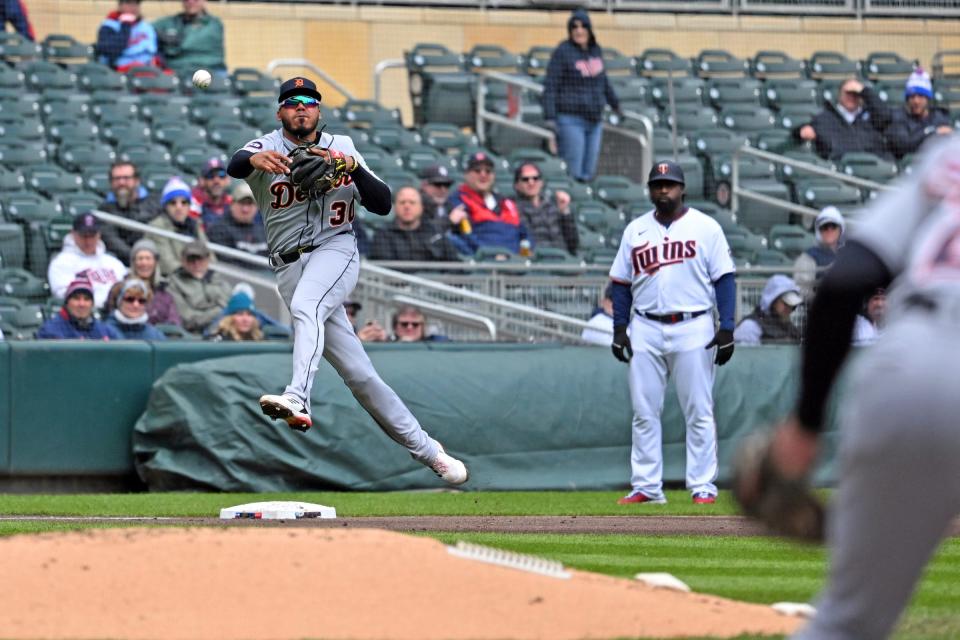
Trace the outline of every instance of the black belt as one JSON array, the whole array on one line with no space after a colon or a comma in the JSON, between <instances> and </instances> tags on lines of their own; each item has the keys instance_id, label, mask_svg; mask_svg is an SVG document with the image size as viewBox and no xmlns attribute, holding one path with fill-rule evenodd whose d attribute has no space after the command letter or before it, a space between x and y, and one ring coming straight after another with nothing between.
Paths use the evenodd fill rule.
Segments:
<instances>
[{"instance_id":1,"label":"black belt","mask_svg":"<svg viewBox=\"0 0 960 640\"><path fill-rule=\"evenodd\" d=\"M689 312L676 312L663 315L659 315L647 312L643 312L643 316L654 321L666 324L675 324L687 320L692 319L707 313L708 310L699 310L701 311Z\"/></svg>"},{"instance_id":2,"label":"black belt","mask_svg":"<svg viewBox=\"0 0 960 640\"><path fill-rule=\"evenodd\" d=\"M310 253L318 247L312 245L310 246L298 247L298 248L287 253L271 255L269 260L271 265L275 267L289 264L298 260L301 255Z\"/></svg>"}]
</instances>

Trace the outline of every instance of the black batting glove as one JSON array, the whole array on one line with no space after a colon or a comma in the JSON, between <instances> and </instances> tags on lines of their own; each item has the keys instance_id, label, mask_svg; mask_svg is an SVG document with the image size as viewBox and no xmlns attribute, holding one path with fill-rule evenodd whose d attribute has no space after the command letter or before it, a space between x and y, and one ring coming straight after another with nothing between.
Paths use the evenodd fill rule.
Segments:
<instances>
[{"instance_id":1,"label":"black batting glove","mask_svg":"<svg viewBox=\"0 0 960 640\"><path fill-rule=\"evenodd\" d=\"M613 355L617 359L625 363L629 363L630 359L632 358L633 354L626 326L618 326L614 328L614 334L613 341L611 346Z\"/></svg>"},{"instance_id":2,"label":"black batting glove","mask_svg":"<svg viewBox=\"0 0 960 640\"><path fill-rule=\"evenodd\" d=\"M734 353L734 343L733 332L725 329L719 329L712 340L705 346L706 350L717 346L716 356L714 361L717 366L721 366L728 362Z\"/></svg>"}]
</instances>

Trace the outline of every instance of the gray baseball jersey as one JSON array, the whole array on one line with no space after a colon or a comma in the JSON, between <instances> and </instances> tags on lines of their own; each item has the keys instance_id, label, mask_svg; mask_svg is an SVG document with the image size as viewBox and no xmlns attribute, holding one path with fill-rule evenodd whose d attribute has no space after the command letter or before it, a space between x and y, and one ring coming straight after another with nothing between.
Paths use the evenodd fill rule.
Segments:
<instances>
[{"instance_id":1,"label":"gray baseball jersey","mask_svg":"<svg viewBox=\"0 0 960 640\"><path fill-rule=\"evenodd\" d=\"M288 174L278 175L255 170L246 179L254 194L258 207L264 218L267 242L271 253L285 253L303 246L315 246L345 230L351 229L359 194L350 176L346 175L341 184L318 199L310 200L292 185ZM287 154L297 146L284 136L280 128L245 144L241 150L255 153L272 150ZM322 133L318 146L351 155L369 172L368 167L349 136Z\"/></svg>"}]
</instances>

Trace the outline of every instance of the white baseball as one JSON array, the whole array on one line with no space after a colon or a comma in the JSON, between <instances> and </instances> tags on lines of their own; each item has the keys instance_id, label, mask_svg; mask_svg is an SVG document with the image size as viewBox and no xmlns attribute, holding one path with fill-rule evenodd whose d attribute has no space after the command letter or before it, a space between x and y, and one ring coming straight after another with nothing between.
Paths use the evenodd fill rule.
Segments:
<instances>
[{"instance_id":1,"label":"white baseball","mask_svg":"<svg viewBox=\"0 0 960 640\"><path fill-rule=\"evenodd\" d=\"M203 69L198 69L193 75L192 82L195 87L203 89L209 87L212 81L212 76L210 72Z\"/></svg>"}]
</instances>

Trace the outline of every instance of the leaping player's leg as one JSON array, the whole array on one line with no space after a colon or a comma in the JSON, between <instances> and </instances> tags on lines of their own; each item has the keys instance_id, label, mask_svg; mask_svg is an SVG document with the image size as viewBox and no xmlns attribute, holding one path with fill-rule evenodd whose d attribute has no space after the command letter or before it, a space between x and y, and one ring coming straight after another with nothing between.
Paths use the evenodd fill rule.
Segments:
<instances>
[{"instance_id":1,"label":"leaping player's leg","mask_svg":"<svg viewBox=\"0 0 960 640\"><path fill-rule=\"evenodd\" d=\"M631 479L632 493L619 501L622 505L637 502L664 502L665 498L662 488L662 473L663 469L661 415L668 373L664 359L659 350L662 345L658 328L648 321L635 318L631 324L631 346L634 352L629 365L629 383L633 414L632 424Z\"/></svg>"},{"instance_id":2,"label":"leaping player's leg","mask_svg":"<svg viewBox=\"0 0 960 640\"><path fill-rule=\"evenodd\" d=\"M259 402L265 414L276 419L284 419L293 430L305 431L313 424L310 415L310 396L314 378L324 349L324 322L335 309L341 309L346 296L355 286L358 278L359 262L353 235L346 234L330 238L323 246L304 256L297 262L286 266L277 272L278 285L281 295L288 304L293 320L294 337L292 378L282 395L264 395Z\"/></svg>"},{"instance_id":3,"label":"leaping player's leg","mask_svg":"<svg viewBox=\"0 0 960 640\"><path fill-rule=\"evenodd\" d=\"M323 355L337 371L357 400L389 437L408 450L414 459L430 467L449 484L461 484L468 479L468 471L463 463L445 452L438 442L431 438L396 393L378 375L348 319L342 307L333 311L325 325L325 346Z\"/></svg>"}]
</instances>

